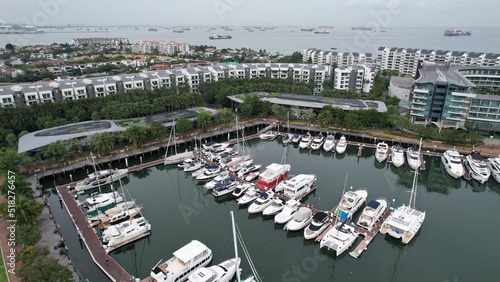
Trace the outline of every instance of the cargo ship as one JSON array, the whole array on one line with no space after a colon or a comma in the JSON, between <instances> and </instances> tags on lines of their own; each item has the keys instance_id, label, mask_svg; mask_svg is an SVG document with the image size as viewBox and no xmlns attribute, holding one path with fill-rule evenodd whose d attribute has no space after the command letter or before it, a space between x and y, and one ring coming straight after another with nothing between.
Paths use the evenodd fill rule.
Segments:
<instances>
[{"instance_id":1,"label":"cargo ship","mask_svg":"<svg viewBox=\"0 0 500 282\"><path fill-rule=\"evenodd\" d=\"M313 28L301 28L301 32L302 31L310 32L316 30Z\"/></svg>"},{"instance_id":2,"label":"cargo ship","mask_svg":"<svg viewBox=\"0 0 500 282\"><path fill-rule=\"evenodd\" d=\"M372 28L370 27L365 27L361 26L359 27L352 27L351 30L372 30Z\"/></svg>"},{"instance_id":3,"label":"cargo ship","mask_svg":"<svg viewBox=\"0 0 500 282\"><path fill-rule=\"evenodd\" d=\"M317 34L330 34L330 31L326 30L318 30L313 33Z\"/></svg>"},{"instance_id":4,"label":"cargo ship","mask_svg":"<svg viewBox=\"0 0 500 282\"><path fill-rule=\"evenodd\" d=\"M152 27L148 28L148 31L157 31L159 30L155 27Z\"/></svg>"},{"instance_id":5,"label":"cargo ship","mask_svg":"<svg viewBox=\"0 0 500 282\"><path fill-rule=\"evenodd\" d=\"M457 29L445 29L444 32L444 36L470 36L472 33L469 31L464 31Z\"/></svg>"},{"instance_id":6,"label":"cargo ship","mask_svg":"<svg viewBox=\"0 0 500 282\"><path fill-rule=\"evenodd\" d=\"M213 40L222 39L232 39L232 36L228 35L219 35L211 34L213 35L209 36L209 39Z\"/></svg>"}]
</instances>

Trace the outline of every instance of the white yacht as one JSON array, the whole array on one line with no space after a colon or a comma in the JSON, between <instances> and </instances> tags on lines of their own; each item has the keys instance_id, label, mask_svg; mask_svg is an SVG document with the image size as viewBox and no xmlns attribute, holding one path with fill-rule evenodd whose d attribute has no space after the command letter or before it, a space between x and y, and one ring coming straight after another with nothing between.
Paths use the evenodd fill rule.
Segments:
<instances>
[{"instance_id":1,"label":"white yacht","mask_svg":"<svg viewBox=\"0 0 500 282\"><path fill-rule=\"evenodd\" d=\"M321 133L317 135L316 135L313 140L311 144L310 145L312 150L317 150L321 148L324 142L324 137Z\"/></svg>"},{"instance_id":2,"label":"white yacht","mask_svg":"<svg viewBox=\"0 0 500 282\"><path fill-rule=\"evenodd\" d=\"M328 152L332 151L335 147L335 136L330 134L327 136L323 145L323 149L327 152Z\"/></svg>"},{"instance_id":3,"label":"white yacht","mask_svg":"<svg viewBox=\"0 0 500 282\"><path fill-rule=\"evenodd\" d=\"M240 205L244 205L248 204L252 202L259 197L259 192L253 187L251 187L247 189L247 190L242 197L241 197L237 199L237 203Z\"/></svg>"},{"instance_id":4,"label":"white yacht","mask_svg":"<svg viewBox=\"0 0 500 282\"><path fill-rule=\"evenodd\" d=\"M320 242L320 248L325 248L331 250L335 252L337 256L341 255L345 251L351 246L359 235L356 231L354 227L342 221L338 221L333 228L330 229Z\"/></svg>"},{"instance_id":5,"label":"white yacht","mask_svg":"<svg viewBox=\"0 0 500 282\"><path fill-rule=\"evenodd\" d=\"M277 133L272 131L268 131L259 135L259 138L263 140L270 140L276 137Z\"/></svg>"},{"instance_id":6,"label":"white yacht","mask_svg":"<svg viewBox=\"0 0 500 282\"><path fill-rule=\"evenodd\" d=\"M367 193L366 189L358 189L358 190L346 192L343 196L335 211L335 216L336 216L343 220L347 220L352 219L353 214L357 211L366 200L367 198Z\"/></svg>"},{"instance_id":7,"label":"white yacht","mask_svg":"<svg viewBox=\"0 0 500 282\"><path fill-rule=\"evenodd\" d=\"M240 177L242 177L252 172L258 171L263 166L259 164L255 165L253 165L247 166L238 171L237 175Z\"/></svg>"},{"instance_id":8,"label":"white yacht","mask_svg":"<svg viewBox=\"0 0 500 282\"><path fill-rule=\"evenodd\" d=\"M285 144L292 142L293 138L293 134L287 133L287 135L286 133L284 137L283 135L282 142Z\"/></svg>"},{"instance_id":9,"label":"white yacht","mask_svg":"<svg viewBox=\"0 0 500 282\"><path fill-rule=\"evenodd\" d=\"M194 240L173 253L174 256L170 259L162 263L161 260L154 266L150 274L155 281L170 282L185 281L188 276L196 270L209 264L212 259L212 251L202 243L196 240Z\"/></svg>"},{"instance_id":10,"label":"white yacht","mask_svg":"<svg viewBox=\"0 0 500 282\"><path fill-rule=\"evenodd\" d=\"M309 132L305 134L301 137L299 144L299 148L303 149L308 148L309 145L311 141L311 135Z\"/></svg>"},{"instance_id":11,"label":"white yacht","mask_svg":"<svg viewBox=\"0 0 500 282\"><path fill-rule=\"evenodd\" d=\"M387 209L388 205L386 198L377 198L379 199L372 200L368 202L357 222L357 225L361 227L370 231L378 220L380 219Z\"/></svg>"},{"instance_id":12,"label":"white yacht","mask_svg":"<svg viewBox=\"0 0 500 282\"><path fill-rule=\"evenodd\" d=\"M391 161L394 166L398 168L402 166L403 165L405 160L404 156L404 152L402 147L400 146L402 145L393 145L391 148Z\"/></svg>"},{"instance_id":13,"label":"white yacht","mask_svg":"<svg viewBox=\"0 0 500 282\"><path fill-rule=\"evenodd\" d=\"M312 221L304 231L304 239L313 239L320 235L329 225L329 221L330 219L329 215L325 212L318 212L313 216Z\"/></svg>"},{"instance_id":14,"label":"white yacht","mask_svg":"<svg viewBox=\"0 0 500 282\"><path fill-rule=\"evenodd\" d=\"M222 171L216 176L212 179L206 183L204 185L205 188L209 190L213 189L216 185L223 182L232 177L226 172L228 171Z\"/></svg>"},{"instance_id":15,"label":"white yacht","mask_svg":"<svg viewBox=\"0 0 500 282\"><path fill-rule=\"evenodd\" d=\"M185 169L183 168L190 166L195 163L199 161L199 159L197 158L189 158L185 159L180 163L177 165L178 167L179 168Z\"/></svg>"},{"instance_id":16,"label":"white yacht","mask_svg":"<svg viewBox=\"0 0 500 282\"><path fill-rule=\"evenodd\" d=\"M190 163L184 166L183 169L186 172L192 172L197 170L201 168L205 165L205 162L201 160L198 160L198 161Z\"/></svg>"},{"instance_id":17,"label":"white yacht","mask_svg":"<svg viewBox=\"0 0 500 282\"><path fill-rule=\"evenodd\" d=\"M459 178L463 176L465 173L465 169L463 165L462 158L458 151L454 150L447 150L442 154L441 159L442 162L445 168L445 169L449 175L455 178Z\"/></svg>"},{"instance_id":18,"label":"white yacht","mask_svg":"<svg viewBox=\"0 0 500 282\"><path fill-rule=\"evenodd\" d=\"M204 181L211 179L217 176L220 171L220 167L216 165L212 165L205 168L204 172L196 177L197 180Z\"/></svg>"},{"instance_id":19,"label":"white yacht","mask_svg":"<svg viewBox=\"0 0 500 282\"><path fill-rule=\"evenodd\" d=\"M245 182L246 181L250 182L255 180L260 174L259 170L254 172L250 172L245 178Z\"/></svg>"},{"instance_id":20,"label":"white yacht","mask_svg":"<svg viewBox=\"0 0 500 282\"><path fill-rule=\"evenodd\" d=\"M491 173L486 163L483 158L478 152L474 151L472 153L466 156L465 162L465 166L469 173L470 177L478 181L482 184L484 184L489 178L491 174Z\"/></svg>"},{"instance_id":21,"label":"white yacht","mask_svg":"<svg viewBox=\"0 0 500 282\"><path fill-rule=\"evenodd\" d=\"M234 178L229 178L231 179L225 180L229 182L228 184L224 183L221 184L223 185L217 186L212 190L212 195L215 197L221 197L227 195L234 193L233 192L240 183L240 182L235 180Z\"/></svg>"},{"instance_id":22,"label":"white yacht","mask_svg":"<svg viewBox=\"0 0 500 282\"><path fill-rule=\"evenodd\" d=\"M249 207L248 210L249 213L257 213L261 212L266 208L271 205L274 201L272 192L259 192L259 198L258 196Z\"/></svg>"},{"instance_id":23,"label":"white yacht","mask_svg":"<svg viewBox=\"0 0 500 282\"><path fill-rule=\"evenodd\" d=\"M279 213L275 215L274 219L275 223L280 224L284 224L291 220L300 207L300 202L299 202L295 200L288 200L285 205L283 209Z\"/></svg>"},{"instance_id":24,"label":"white yacht","mask_svg":"<svg viewBox=\"0 0 500 282\"><path fill-rule=\"evenodd\" d=\"M496 157L494 158L490 158L487 160L487 164L490 169L491 174L497 183L500 183L500 157Z\"/></svg>"},{"instance_id":25,"label":"white yacht","mask_svg":"<svg viewBox=\"0 0 500 282\"><path fill-rule=\"evenodd\" d=\"M312 174L300 174L292 178L284 181L277 185L275 189L276 192L281 192L282 190L284 196L289 199L299 199L305 195L305 194L309 193L315 184L317 179L316 175Z\"/></svg>"},{"instance_id":26,"label":"white yacht","mask_svg":"<svg viewBox=\"0 0 500 282\"><path fill-rule=\"evenodd\" d=\"M196 270L188 276L187 281L190 282L229 282L234 276L236 272L237 267L240 263L240 258L233 258L222 262L220 264L208 267L203 267Z\"/></svg>"},{"instance_id":27,"label":"white yacht","mask_svg":"<svg viewBox=\"0 0 500 282\"><path fill-rule=\"evenodd\" d=\"M403 205L395 209L392 213L384 222L381 227L380 232L383 234L388 234L394 238L401 239L404 244L409 243L419 230L424 222L426 213L424 211L420 211L415 208L416 196L417 182L418 170L415 170L409 204L407 206L403 204Z\"/></svg>"},{"instance_id":28,"label":"white yacht","mask_svg":"<svg viewBox=\"0 0 500 282\"><path fill-rule=\"evenodd\" d=\"M140 207L132 207L134 208L123 209L117 213L113 214L112 216L107 218L107 219L111 225L120 223L127 220L134 218L136 215L140 214L140 212L142 208Z\"/></svg>"},{"instance_id":29,"label":"white yacht","mask_svg":"<svg viewBox=\"0 0 500 282\"><path fill-rule=\"evenodd\" d=\"M415 170L416 169L420 167L421 163L421 159L420 152L417 147L412 146L412 147L407 148L406 154L407 156L407 162L410 167L411 168Z\"/></svg>"},{"instance_id":30,"label":"white yacht","mask_svg":"<svg viewBox=\"0 0 500 282\"><path fill-rule=\"evenodd\" d=\"M284 228L285 230L296 231L297 231L305 227L309 224L311 223L313 215L312 216L312 211L310 208L306 207L300 207L291 220L287 222Z\"/></svg>"},{"instance_id":31,"label":"white yacht","mask_svg":"<svg viewBox=\"0 0 500 282\"><path fill-rule=\"evenodd\" d=\"M84 208L87 208L87 213L91 213L95 211L102 211L106 210L112 206L123 201L123 197L119 193L115 191L116 192L102 193L95 193L89 196L82 204Z\"/></svg>"},{"instance_id":32,"label":"white yacht","mask_svg":"<svg viewBox=\"0 0 500 282\"><path fill-rule=\"evenodd\" d=\"M345 136L343 135L342 135L339 140L336 147L336 151L338 154L342 154L346 151L347 145L347 141Z\"/></svg>"},{"instance_id":33,"label":"white yacht","mask_svg":"<svg viewBox=\"0 0 500 282\"><path fill-rule=\"evenodd\" d=\"M382 162L385 161L388 156L389 149L388 145L384 142L379 142L376 147L376 151L375 156L378 162Z\"/></svg>"},{"instance_id":34,"label":"white yacht","mask_svg":"<svg viewBox=\"0 0 500 282\"><path fill-rule=\"evenodd\" d=\"M298 143L301 139L302 136L299 134L294 134L292 138L292 143Z\"/></svg>"},{"instance_id":35,"label":"white yacht","mask_svg":"<svg viewBox=\"0 0 500 282\"><path fill-rule=\"evenodd\" d=\"M98 188L110 184L123 178L128 176L128 169L109 169L105 170L97 171L88 175L88 177L81 181L76 183L74 188L77 193L81 194L88 190Z\"/></svg>"},{"instance_id":36,"label":"white yacht","mask_svg":"<svg viewBox=\"0 0 500 282\"><path fill-rule=\"evenodd\" d=\"M116 225L111 225L103 232L102 237L106 252L110 252L120 247L139 239L149 235L150 234L151 226L146 220L146 219L142 217L136 219L128 220Z\"/></svg>"},{"instance_id":37,"label":"white yacht","mask_svg":"<svg viewBox=\"0 0 500 282\"><path fill-rule=\"evenodd\" d=\"M238 198L244 195L247 190L251 187L254 187L254 184L250 183L244 183L246 182L239 184L232 193L232 195L236 198Z\"/></svg>"},{"instance_id":38,"label":"white yacht","mask_svg":"<svg viewBox=\"0 0 500 282\"><path fill-rule=\"evenodd\" d=\"M262 212L264 216L271 215L275 215L282 211L284 207L283 201L280 199L274 199L273 203L269 206L265 208Z\"/></svg>"}]
</instances>

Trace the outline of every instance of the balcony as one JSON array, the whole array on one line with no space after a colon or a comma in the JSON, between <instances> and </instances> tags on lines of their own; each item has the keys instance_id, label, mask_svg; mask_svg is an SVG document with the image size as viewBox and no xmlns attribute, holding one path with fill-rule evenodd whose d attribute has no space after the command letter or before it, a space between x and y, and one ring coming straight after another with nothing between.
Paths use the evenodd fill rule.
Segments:
<instances>
[{"instance_id":1,"label":"balcony","mask_svg":"<svg viewBox=\"0 0 500 282\"><path fill-rule=\"evenodd\" d=\"M426 101L414 100L412 101L412 105L425 105L423 106L427 105Z\"/></svg>"},{"instance_id":2,"label":"balcony","mask_svg":"<svg viewBox=\"0 0 500 282\"><path fill-rule=\"evenodd\" d=\"M469 108L465 105L460 105L452 104L448 107L452 108L463 109L467 109Z\"/></svg>"},{"instance_id":3,"label":"balcony","mask_svg":"<svg viewBox=\"0 0 500 282\"><path fill-rule=\"evenodd\" d=\"M455 99L453 98L449 101L453 102L462 103L470 104L470 100L466 99Z\"/></svg>"},{"instance_id":4,"label":"balcony","mask_svg":"<svg viewBox=\"0 0 500 282\"><path fill-rule=\"evenodd\" d=\"M411 111L410 114L411 116L415 116L424 117L424 114L423 113Z\"/></svg>"}]
</instances>

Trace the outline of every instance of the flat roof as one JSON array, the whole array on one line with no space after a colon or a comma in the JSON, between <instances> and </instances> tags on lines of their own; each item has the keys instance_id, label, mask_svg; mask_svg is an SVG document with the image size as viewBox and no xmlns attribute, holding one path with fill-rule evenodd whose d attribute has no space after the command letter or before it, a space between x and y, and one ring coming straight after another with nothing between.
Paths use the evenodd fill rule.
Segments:
<instances>
[{"instance_id":1,"label":"flat roof","mask_svg":"<svg viewBox=\"0 0 500 282\"><path fill-rule=\"evenodd\" d=\"M18 153L21 153L41 148L49 144L54 142L68 140L76 138L84 137L98 133L124 131L125 128L117 125L113 120L102 120L100 121L89 121L70 124L42 130L29 133L23 136L19 140Z\"/></svg>"},{"instance_id":2,"label":"flat roof","mask_svg":"<svg viewBox=\"0 0 500 282\"><path fill-rule=\"evenodd\" d=\"M192 241L178 250L173 253L173 255L183 262L186 263L190 261L195 257L203 252L203 251L208 250L208 247L202 243L196 240L192 240Z\"/></svg>"}]
</instances>

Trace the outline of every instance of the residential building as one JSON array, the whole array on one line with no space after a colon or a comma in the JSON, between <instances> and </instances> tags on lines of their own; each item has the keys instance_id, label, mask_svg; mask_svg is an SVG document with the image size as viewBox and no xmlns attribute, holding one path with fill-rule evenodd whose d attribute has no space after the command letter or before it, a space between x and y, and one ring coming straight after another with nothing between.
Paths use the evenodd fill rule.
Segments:
<instances>
[{"instance_id":1,"label":"residential building","mask_svg":"<svg viewBox=\"0 0 500 282\"><path fill-rule=\"evenodd\" d=\"M178 52L189 52L190 48L189 44L179 41L168 41L168 42L160 40L141 40L131 45L131 49L133 53L148 54L156 54L154 53L161 54L172 55Z\"/></svg>"},{"instance_id":2,"label":"residential building","mask_svg":"<svg viewBox=\"0 0 500 282\"><path fill-rule=\"evenodd\" d=\"M368 63L372 62L372 53L354 52L346 52L328 51L320 50L312 48L302 50L303 60L304 63L308 63L310 58L312 64L336 65L337 66L351 66L363 61Z\"/></svg>"},{"instance_id":3,"label":"residential building","mask_svg":"<svg viewBox=\"0 0 500 282\"><path fill-rule=\"evenodd\" d=\"M78 47L78 46L83 45L114 45L116 46L122 44L129 44L129 42L128 38L105 38L93 37L91 38L72 38L72 44Z\"/></svg>"},{"instance_id":4,"label":"residential building","mask_svg":"<svg viewBox=\"0 0 500 282\"><path fill-rule=\"evenodd\" d=\"M376 73L376 68L374 64L368 63L362 61L357 64L350 66L340 66L335 69L334 82L334 89L339 90L344 90L356 93L369 93L374 84L374 80Z\"/></svg>"}]
</instances>

